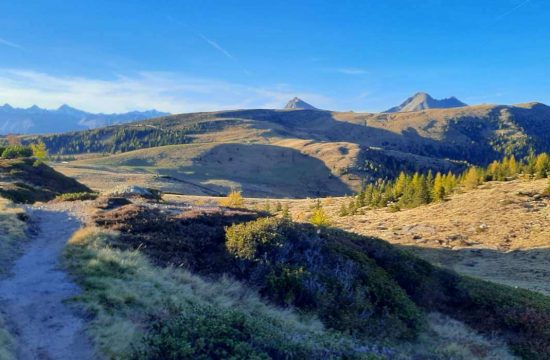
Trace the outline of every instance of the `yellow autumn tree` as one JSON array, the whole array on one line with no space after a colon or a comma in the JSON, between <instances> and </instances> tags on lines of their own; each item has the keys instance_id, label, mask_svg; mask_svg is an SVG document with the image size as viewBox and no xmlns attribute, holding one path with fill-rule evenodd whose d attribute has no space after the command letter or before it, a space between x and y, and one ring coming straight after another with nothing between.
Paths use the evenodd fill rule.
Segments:
<instances>
[{"instance_id":1,"label":"yellow autumn tree","mask_svg":"<svg viewBox=\"0 0 550 360\"><path fill-rule=\"evenodd\" d=\"M474 167L470 167L469 169L464 176L463 180L462 181L463 184L466 189L475 189L479 184L479 177L477 169Z\"/></svg>"},{"instance_id":2,"label":"yellow autumn tree","mask_svg":"<svg viewBox=\"0 0 550 360\"><path fill-rule=\"evenodd\" d=\"M329 217L324 210L319 200L318 200L314 208L311 216L309 220L310 223L316 226L322 227L326 227L331 225L331 221Z\"/></svg>"},{"instance_id":3,"label":"yellow autumn tree","mask_svg":"<svg viewBox=\"0 0 550 360\"><path fill-rule=\"evenodd\" d=\"M44 159L48 156L48 152L46 146L43 142L39 142L39 143L30 145L31 148L33 153L33 156L38 159Z\"/></svg>"},{"instance_id":4,"label":"yellow autumn tree","mask_svg":"<svg viewBox=\"0 0 550 360\"><path fill-rule=\"evenodd\" d=\"M443 180L444 180L442 175L441 175L438 171L434 179L434 184L432 190L432 197L434 201L442 201L445 197L445 188Z\"/></svg>"},{"instance_id":5,"label":"yellow autumn tree","mask_svg":"<svg viewBox=\"0 0 550 360\"><path fill-rule=\"evenodd\" d=\"M236 190L232 190L227 196L219 201L219 205L221 206L228 207L242 207L244 204L244 199L242 196L241 192Z\"/></svg>"}]
</instances>

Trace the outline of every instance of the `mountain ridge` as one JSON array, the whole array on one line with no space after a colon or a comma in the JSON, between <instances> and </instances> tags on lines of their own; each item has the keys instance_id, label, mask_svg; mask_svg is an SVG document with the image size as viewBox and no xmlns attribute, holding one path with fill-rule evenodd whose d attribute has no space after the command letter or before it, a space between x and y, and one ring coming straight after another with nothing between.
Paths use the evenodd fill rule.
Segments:
<instances>
[{"instance_id":1,"label":"mountain ridge","mask_svg":"<svg viewBox=\"0 0 550 360\"><path fill-rule=\"evenodd\" d=\"M456 97L452 96L448 98L440 99L436 99L431 96L425 92L419 92L408 98L402 103L383 112L386 113L409 112L420 111L430 109L442 109L462 107L468 106L467 104L457 99Z\"/></svg>"},{"instance_id":2,"label":"mountain ridge","mask_svg":"<svg viewBox=\"0 0 550 360\"><path fill-rule=\"evenodd\" d=\"M36 105L26 108L22 108L14 107L7 103L0 107L0 134L17 133L17 134L50 133L60 133L65 132L91 129L106 126L119 124L169 115L169 113L159 111L154 109L143 111L132 111L124 113L93 113L78 109L65 104L61 105L56 109L48 109L42 108Z\"/></svg>"}]
</instances>

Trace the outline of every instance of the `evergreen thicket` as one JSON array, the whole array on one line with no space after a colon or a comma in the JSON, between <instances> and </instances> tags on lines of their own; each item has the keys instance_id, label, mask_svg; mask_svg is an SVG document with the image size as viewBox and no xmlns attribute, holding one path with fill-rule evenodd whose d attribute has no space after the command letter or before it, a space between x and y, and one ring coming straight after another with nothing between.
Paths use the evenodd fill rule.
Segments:
<instances>
[{"instance_id":1,"label":"evergreen thicket","mask_svg":"<svg viewBox=\"0 0 550 360\"><path fill-rule=\"evenodd\" d=\"M445 174L438 172L434 175L431 171L425 174L417 172L410 174L403 172L394 180L379 180L368 185L354 197L349 200L347 204L342 204L339 212L340 216L354 215L360 208L367 207L375 208L388 207L397 210L401 208L411 208L434 202L442 201L449 195L460 189L473 189L484 182L489 181L508 181L519 177L534 178L547 178L550 172L550 157L546 152L538 155L531 154L522 160L518 160L513 156L505 157L500 161L494 161L484 168L480 167L471 167L460 174L449 172Z\"/></svg>"}]
</instances>

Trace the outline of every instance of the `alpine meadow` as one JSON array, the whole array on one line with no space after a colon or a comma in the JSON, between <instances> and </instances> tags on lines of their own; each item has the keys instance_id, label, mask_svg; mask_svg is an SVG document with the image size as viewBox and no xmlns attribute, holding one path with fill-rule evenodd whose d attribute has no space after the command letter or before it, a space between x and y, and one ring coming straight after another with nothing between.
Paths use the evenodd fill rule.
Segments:
<instances>
[{"instance_id":1,"label":"alpine meadow","mask_svg":"<svg viewBox=\"0 0 550 360\"><path fill-rule=\"evenodd\" d=\"M0 179L0 360L213 359L275 359L550 360L550 105L550 49L542 40L550 37L550 6L541 0L333 2L173 1L97 2L50 0L0 4L0 104Z\"/></svg>"}]
</instances>

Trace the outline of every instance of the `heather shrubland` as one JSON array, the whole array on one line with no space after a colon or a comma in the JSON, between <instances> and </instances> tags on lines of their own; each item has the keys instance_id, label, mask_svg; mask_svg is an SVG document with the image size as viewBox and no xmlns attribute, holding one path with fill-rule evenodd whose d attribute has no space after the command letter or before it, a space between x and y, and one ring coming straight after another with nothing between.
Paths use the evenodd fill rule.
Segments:
<instances>
[{"instance_id":1,"label":"heather shrubland","mask_svg":"<svg viewBox=\"0 0 550 360\"><path fill-rule=\"evenodd\" d=\"M172 356L222 356L211 351L228 351L223 355L247 353L276 358L299 358L304 350L319 349L319 340L327 352L339 358L341 349L333 344L348 344L344 347L352 356L371 354L400 358L404 354L424 354L443 359L453 354L470 354L480 343L489 344L487 339L495 335L502 339L521 357L537 359L548 349L548 321L550 301L542 295L465 277L432 265L379 239L357 235L325 226L293 222L287 217L266 217L266 213L244 210L216 209L187 211L180 214L171 214L149 206L130 204L98 213L94 219L101 230L77 238L68 247L69 268L85 289L82 300L94 315L92 331L107 352L115 350L123 342L107 340L109 332L131 334L125 341L137 357L165 358ZM293 323L315 325L322 335L299 335L309 340L296 345L277 334L288 333L287 324L246 312L251 308L249 296L261 306L281 314L292 314ZM435 312L461 322L470 336L447 344L434 333L434 320L428 315ZM230 297L219 301L214 293ZM462 342L474 341L476 345L462 346ZM184 281L187 293L182 292L180 281ZM229 296L224 287L234 288ZM261 336L272 333L269 341ZM198 295L201 301L189 302ZM271 341L280 342L274 349ZM500 350L508 353L502 344Z\"/></svg>"}]
</instances>

